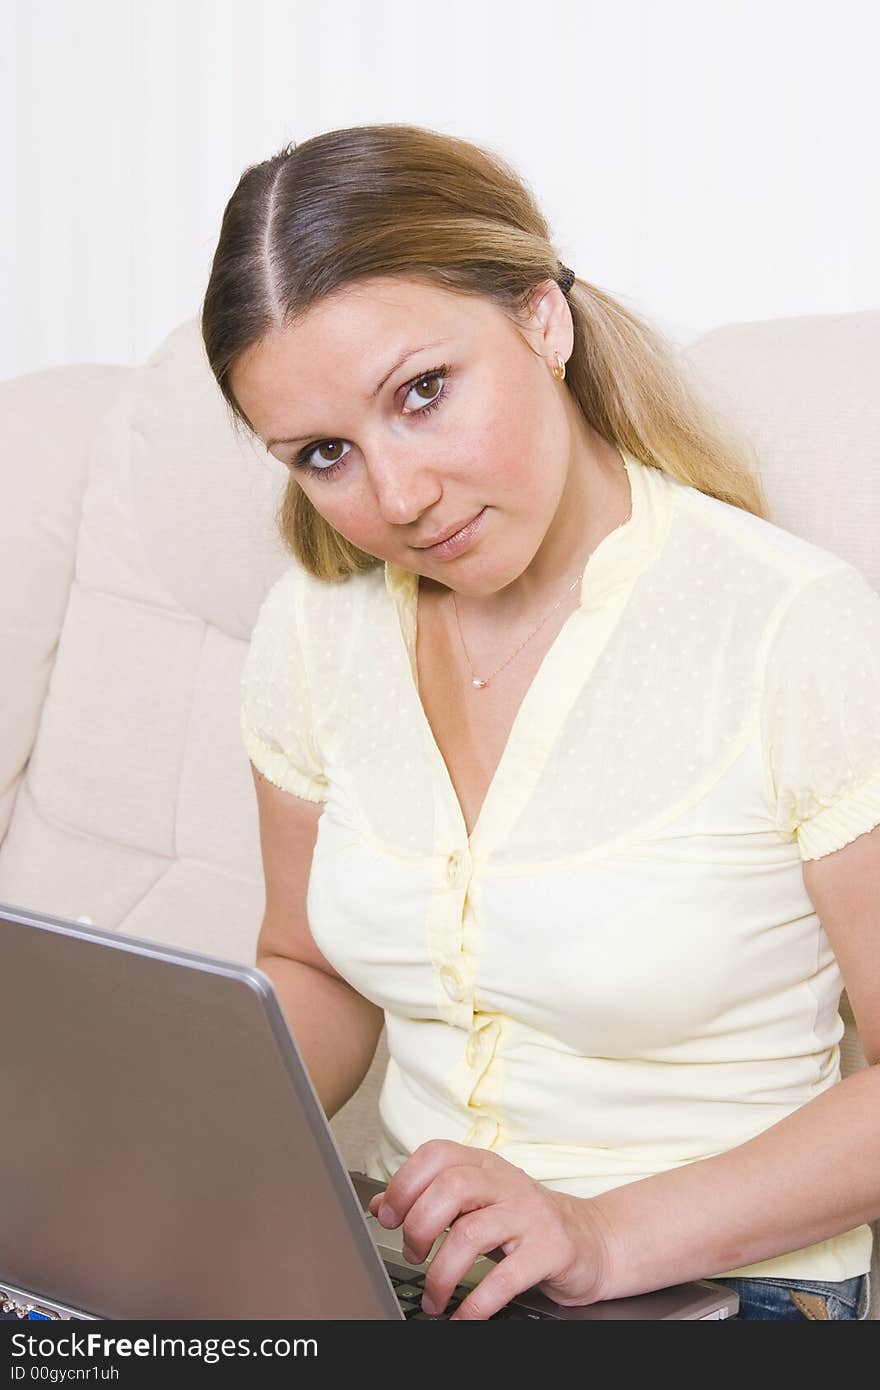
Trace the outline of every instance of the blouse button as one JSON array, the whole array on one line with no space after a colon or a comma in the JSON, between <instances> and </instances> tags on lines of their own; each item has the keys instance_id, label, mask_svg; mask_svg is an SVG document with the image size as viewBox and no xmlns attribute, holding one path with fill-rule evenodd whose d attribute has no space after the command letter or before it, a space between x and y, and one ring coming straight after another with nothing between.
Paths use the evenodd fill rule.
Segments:
<instances>
[{"instance_id":1,"label":"blouse button","mask_svg":"<svg viewBox=\"0 0 880 1390\"><path fill-rule=\"evenodd\" d=\"M445 989L450 998L457 1002L461 1002L465 996L465 990L463 982L457 972L452 967L444 966L439 969L439 974Z\"/></svg>"},{"instance_id":2,"label":"blouse button","mask_svg":"<svg viewBox=\"0 0 880 1390\"><path fill-rule=\"evenodd\" d=\"M466 853L456 850L447 857L446 870L447 881L450 886L458 885L463 881L467 858Z\"/></svg>"},{"instance_id":3,"label":"blouse button","mask_svg":"<svg viewBox=\"0 0 880 1390\"><path fill-rule=\"evenodd\" d=\"M464 1143L489 1148L498 1135L499 1129L498 1122L490 1116L486 1115L478 1117L465 1137Z\"/></svg>"},{"instance_id":4,"label":"blouse button","mask_svg":"<svg viewBox=\"0 0 880 1390\"><path fill-rule=\"evenodd\" d=\"M499 1029L497 1023L491 1023L471 1032L468 1038L465 1051L465 1058L468 1065L474 1067L480 1064L487 1064L491 1055Z\"/></svg>"}]
</instances>

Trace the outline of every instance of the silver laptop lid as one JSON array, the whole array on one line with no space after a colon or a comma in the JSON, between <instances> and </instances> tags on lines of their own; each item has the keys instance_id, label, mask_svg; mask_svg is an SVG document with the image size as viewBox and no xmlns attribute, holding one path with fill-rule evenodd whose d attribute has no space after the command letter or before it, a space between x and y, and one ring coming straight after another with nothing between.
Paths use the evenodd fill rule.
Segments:
<instances>
[{"instance_id":1,"label":"silver laptop lid","mask_svg":"<svg viewBox=\"0 0 880 1390\"><path fill-rule=\"evenodd\" d=\"M363 1211L269 981L258 969L0 904L0 1053L5 1120L0 1148L0 1283L103 1318L327 1318L403 1318L390 1282L367 1229Z\"/></svg>"}]
</instances>

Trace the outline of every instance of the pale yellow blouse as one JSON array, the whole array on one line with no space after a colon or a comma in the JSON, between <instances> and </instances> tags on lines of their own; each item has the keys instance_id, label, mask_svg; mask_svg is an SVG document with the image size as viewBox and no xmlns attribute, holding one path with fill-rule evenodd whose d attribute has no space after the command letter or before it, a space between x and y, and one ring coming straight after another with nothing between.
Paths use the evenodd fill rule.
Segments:
<instances>
[{"instance_id":1,"label":"pale yellow blouse","mask_svg":"<svg viewBox=\"0 0 880 1390\"><path fill-rule=\"evenodd\" d=\"M728 1150L763 1131L839 1080L841 972L803 884L802 861L831 853L880 822L880 599L859 570L827 551L624 455L633 497L632 516L597 546L583 575L579 605L556 636L525 696L471 837L418 694L415 655L418 576L389 563L339 584L324 583L293 565L271 588L260 611L242 676L241 728L247 754L270 782L323 805L308 892L309 921L319 948L352 985L384 1009L390 1059L380 1098L380 1133L363 1166L384 1182L421 1142L438 1137L491 1148L550 1187L584 1197ZM766 1275L841 1281L870 1269L871 1228L862 1227L761 1263L704 1275Z\"/></svg>"}]
</instances>

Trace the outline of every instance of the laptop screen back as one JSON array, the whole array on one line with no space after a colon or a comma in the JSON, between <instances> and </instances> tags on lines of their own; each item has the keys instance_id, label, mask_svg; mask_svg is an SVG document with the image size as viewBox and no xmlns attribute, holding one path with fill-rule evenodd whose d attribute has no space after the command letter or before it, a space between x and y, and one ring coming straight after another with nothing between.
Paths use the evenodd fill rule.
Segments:
<instances>
[{"instance_id":1,"label":"laptop screen back","mask_svg":"<svg viewBox=\"0 0 880 1390\"><path fill-rule=\"evenodd\" d=\"M16 1199L0 1203L0 1279L105 1318L306 1318L324 1316L351 1318L401 1317L390 1284L376 1257L360 1205L267 977L256 969L0 906L0 1070L6 1120L0 1154L0 1187Z\"/></svg>"}]
</instances>

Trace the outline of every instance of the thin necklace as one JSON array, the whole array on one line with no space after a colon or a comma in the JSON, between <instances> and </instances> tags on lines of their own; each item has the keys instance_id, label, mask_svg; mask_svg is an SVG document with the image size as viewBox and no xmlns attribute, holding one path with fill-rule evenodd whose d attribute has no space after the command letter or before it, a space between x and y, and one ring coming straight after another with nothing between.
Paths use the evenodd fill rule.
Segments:
<instances>
[{"instance_id":1,"label":"thin necklace","mask_svg":"<svg viewBox=\"0 0 880 1390\"><path fill-rule=\"evenodd\" d=\"M587 566L573 582L534 629L528 635L502 664L489 676L482 678L476 676L471 665L462 633L455 592L453 590L453 604L462 646L471 674L471 683L474 688L479 689L485 688L488 684L518 653L543 625L569 594L582 579Z\"/></svg>"},{"instance_id":2,"label":"thin necklace","mask_svg":"<svg viewBox=\"0 0 880 1390\"><path fill-rule=\"evenodd\" d=\"M485 688L494 677L498 675L539 630L581 580L586 570L586 564L584 569L536 626L501 665L490 675L483 678L477 677L470 662L461 627L455 594L453 590L453 605L462 646L471 675L471 684L476 689ZM630 481L631 504L624 522L620 523L614 530L619 530L621 526L631 519L633 500L632 485ZM624 472L628 477L628 469L624 463Z\"/></svg>"}]
</instances>

